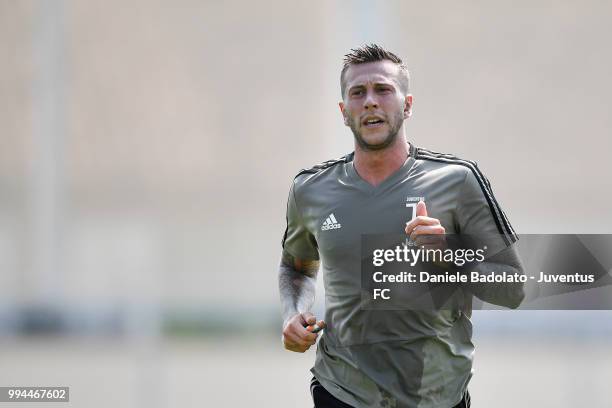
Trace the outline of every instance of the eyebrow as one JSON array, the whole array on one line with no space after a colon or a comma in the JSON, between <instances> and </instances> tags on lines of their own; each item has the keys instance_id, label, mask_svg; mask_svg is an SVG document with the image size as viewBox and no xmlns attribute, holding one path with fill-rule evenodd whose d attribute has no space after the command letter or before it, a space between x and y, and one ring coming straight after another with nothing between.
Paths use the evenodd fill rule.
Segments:
<instances>
[{"instance_id":1,"label":"eyebrow","mask_svg":"<svg viewBox=\"0 0 612 408\"><path fill-rule=\"evenodd\" d=\"M375 87L392 87L393 85L393 83L387 82L376 82L372 85ZM348 89L349 92L356 89L361 89L366 87L366 86L362 84L358 84L350 87Z\"/></svg>"}]
</instances>

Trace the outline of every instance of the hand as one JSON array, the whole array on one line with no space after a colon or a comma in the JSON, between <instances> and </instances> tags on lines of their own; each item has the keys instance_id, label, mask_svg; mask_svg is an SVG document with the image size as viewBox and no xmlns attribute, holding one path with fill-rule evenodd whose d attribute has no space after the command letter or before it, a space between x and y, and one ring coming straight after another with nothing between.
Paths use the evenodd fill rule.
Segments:
<instances>
[{"instance_id":1,"label":"hand","mask_svg":"<svg viewBox=\"0 0 612 408\"><path fill-rule=\"evenodd\" d=\"M424 246L428 249L442 249L446 248L445 233L445 229L441 225L439 220L428 216L426 205L423 201L419 201L416 208L416 217L406 224L405 231L410 237L410 240L420 247Z\"/></svg>"},{"instance_id":2,"label":"hand","mask_svg":"<svg viewBox=\"0 0 612 408\"><path fill-rule=\"evenodd\" d=\"M308 312L296 314L286 321L283 330L283 343L286 350L303 353L309 349L316 342L319 333L312 333L313 327L315 324L323 329L326 325L324 321L317 322L315 316Z\"/></svg>"}]
</instances>

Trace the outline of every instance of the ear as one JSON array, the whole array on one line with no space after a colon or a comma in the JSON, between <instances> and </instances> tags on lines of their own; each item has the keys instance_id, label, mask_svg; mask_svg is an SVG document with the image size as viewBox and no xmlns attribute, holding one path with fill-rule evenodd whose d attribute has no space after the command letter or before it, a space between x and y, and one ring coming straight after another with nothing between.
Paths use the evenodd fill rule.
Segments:
<instances>
[{"instance_id":1,"label":"ear","mask_svg":"<svg viewBox=\"0 0 612 408\"><path fill-rule=\"evenodd\" d=\"M404 119L406 119L410 117L412 113L413 97L411 94L409 94L405 96L404 105Z\"/></svg>"},{"instance_id":2,"label":"ear","mask_svg":"<svg viewBox=\"0 0 612 408\"><path fill-rule=\"evenodd\" d=\"M345 126L349 126L349 120L345 112L345 106L343 102L342 101L338 104L343 117L343 119Z\"/></svg>"}]
</instances>

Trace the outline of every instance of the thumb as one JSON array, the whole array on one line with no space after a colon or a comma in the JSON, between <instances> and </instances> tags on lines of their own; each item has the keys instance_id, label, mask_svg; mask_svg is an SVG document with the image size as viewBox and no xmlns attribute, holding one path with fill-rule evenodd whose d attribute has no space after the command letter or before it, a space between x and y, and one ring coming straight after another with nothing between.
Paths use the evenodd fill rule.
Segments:
<instances>
[{"instance_id":1,"label":"thumb","mask_svg":"<svg viewBox=\"0 0 612 408\"><path fill-rule=\"evenodd\" d=\"M310 312L305 312L301 314L304 320L307 325L312 325L316 323L316 319L314 315Z\"/></svg>"},{"instance_id":2,"label":"thumb","mask_svg":"<svg viewBox=\"0 0 612 408\"><path fill-rule=\"evenodd\" d=\"M416 208L416 216L428 216L426 205L424 201L419 201Z\"/></svg>"}]
</instances>

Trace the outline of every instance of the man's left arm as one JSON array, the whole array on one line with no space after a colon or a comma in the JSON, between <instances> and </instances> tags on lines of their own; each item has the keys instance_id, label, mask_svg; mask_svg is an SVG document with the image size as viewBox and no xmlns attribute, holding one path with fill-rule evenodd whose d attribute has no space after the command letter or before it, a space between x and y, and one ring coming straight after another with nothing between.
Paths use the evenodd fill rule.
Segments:
<instances>
[{"instance_id":1,"label":"man's left arm","mask_svg":"<svg viewBox=\"0 0 612 408\"><path fill-rule=\"evenodd\" d=\"M456 214L457 229L461 236L466 236L478 243L480 247L487 247L484 261L471 266L470 271L475 271L481 274L491 274L524 275L524 269L515 245L518 238L505 214L494 195L490 183L474 163L473 167L468 170L457 201ZM497 283L467 283L467 289L481 300L493 304L513 308L517 308L523 300L525 296L522 282L517 280Z\"/></svg>"},{"instance_id":2,"label":"man's left arm","mask_svg":"<svg viewBox=\"0 0 612 408\"><path fill-rule=\"evenodd\" d=\"M465 236L470 236L481 244L487 247L487 253L492 254L482 262L471 265L471 270L483 274L489 274L524 275L524 269L514 243L518 240L504 213L494 197L489 182L474 165L474 171L468 169L462 186L460 190L455 211L457 232ZM465 286L468 291L482 300L489 303L511 308L517 308L525 297L523 283L517 280L512 282L490 283L469 283ZM444 240L445 230L438 219L428 216L425 203L421 201L417 206L417 216L406 225L405 231L417 245L425 245L432 248L442 248L447 246ZM437 235L441 239L434 239Z\"/></svg>"}]
</instances>

